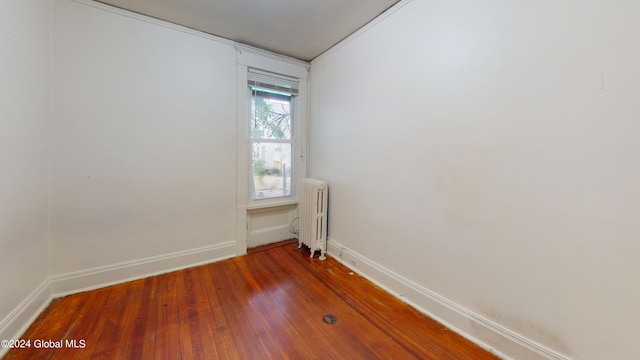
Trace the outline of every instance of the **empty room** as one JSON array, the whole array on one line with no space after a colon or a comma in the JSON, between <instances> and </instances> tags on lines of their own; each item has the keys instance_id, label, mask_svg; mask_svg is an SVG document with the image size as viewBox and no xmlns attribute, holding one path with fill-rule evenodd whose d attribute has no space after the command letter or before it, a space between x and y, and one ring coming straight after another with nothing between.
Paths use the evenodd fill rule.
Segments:
<instances>
[{"instance_id":1,"label":"empty room","mask_svg":"<svg viewBox=\"0 0 640 360\"><path fill-rule=\"evenodd\" d=\"M0 356L9 359L214 358L624 359L639 359L640 287L640 41L640 3L620 0L501 1L375 0L341 1L1 0L0 11Z\"/></svg>"}]
</instances>

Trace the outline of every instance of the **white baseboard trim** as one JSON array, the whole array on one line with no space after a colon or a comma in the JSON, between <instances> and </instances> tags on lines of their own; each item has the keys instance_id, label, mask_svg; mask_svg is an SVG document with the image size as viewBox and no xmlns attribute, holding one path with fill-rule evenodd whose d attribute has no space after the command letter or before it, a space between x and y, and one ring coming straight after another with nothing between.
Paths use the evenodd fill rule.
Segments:
<instances>
[{"instance_id":1,"label":"white baseboard trim","mask_svg":"<svg viewBox=\"0 0 640 360\"><path fill-rule=\"evenodd\" d=\"M213 245L130 261L63 274L50 276L52 297L59 297L71 294L95 289L164 273L235 257L235 242L232 241Z\"/></svg>"},{"instance_id":2,"label":"white baseboard trim","mask_svg":"<svg viewBox=\"0 0 640 360\"><path fill-rule=\"evenodd\" d=\"M19 339L20 337L37 317L49 304L52 298L50 292L50 280L47 278L31 293L7 316L0 323L0 340ZM4 356L9 349L0 347L0 359Z\"/></svg>"},{"instance_id":3,"label":"white baseboard trim","mask_svg":"<svg viewBox=\"0 0 640 360\"><path fill-rule=\"evenodd\" d=\"M560 360L567 360L568 358L531 340L526 338L459 305L400 275L332 239L328 239L328 253L343 264L420 311L503 359Z\"/></svg>"},{"instance_id":4,"label":"white baseboard trim","mask_svg":"<svg viewBox=\"0 0 640 360\"><path fill-rule=\"evenodd\" d=\"M53 298L95 289L160 274L235 257L236 253L236 246L235 241L223 243L156 256L59 275L51 276L44 281L7 316L0 324L0 339L19 339L37 317L49 304ZM0 359L9 350L0 347Z\"/></svg>"}]
</instances>

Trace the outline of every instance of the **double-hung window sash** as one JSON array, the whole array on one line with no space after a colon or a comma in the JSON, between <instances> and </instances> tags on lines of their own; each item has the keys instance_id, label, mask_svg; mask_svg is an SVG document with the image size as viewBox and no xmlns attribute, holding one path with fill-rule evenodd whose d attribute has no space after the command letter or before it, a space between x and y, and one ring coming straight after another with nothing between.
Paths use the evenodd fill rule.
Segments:
<instances>
[{"instance_id":1,"label":"double-hung window sash","mask_svg":"<svg viewBox=\"0 0 640 360\"><path fill-rule=\"evenodd\" d=\"M250 127L251 166L250 173L252 174L250 194L251 200L287 197L292 196L292 186L294 139L294 108L295 98L298 93L298 83L297 79L287 77L249 68L248 77L248 85L251 97L250 108Z\"/></svg>"}]
</instances>

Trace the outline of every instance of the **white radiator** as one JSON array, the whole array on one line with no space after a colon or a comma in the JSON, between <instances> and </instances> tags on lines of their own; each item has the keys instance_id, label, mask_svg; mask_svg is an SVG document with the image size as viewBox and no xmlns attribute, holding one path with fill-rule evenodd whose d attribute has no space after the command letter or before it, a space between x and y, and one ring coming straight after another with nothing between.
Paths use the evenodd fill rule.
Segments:
<instances>
[{"instance_id":1,"label":"white radiator","mask_svg":"<svg viewBox=\"0 0 640 360\"><path fill-rule=\"evenodd\" d=\"M301 182L299 212L300 210L299 231L299 249L304 243L310 250L312 258L314 255L315 251L320 251L320 260L326 259L325 255L327 243L327 209L328 191L327 182L313 179L305 178Z\"/></svg>"}]
</instances>

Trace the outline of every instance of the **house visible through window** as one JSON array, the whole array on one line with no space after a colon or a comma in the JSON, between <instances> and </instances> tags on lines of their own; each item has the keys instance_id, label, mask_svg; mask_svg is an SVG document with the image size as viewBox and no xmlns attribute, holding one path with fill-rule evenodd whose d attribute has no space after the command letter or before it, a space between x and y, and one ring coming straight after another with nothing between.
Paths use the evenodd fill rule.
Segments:
<instances>
[{"instance_id":1,"label":"house visible through window","mask_svg":"<svg viewBox=\"0 0 640 360\"><path fill-rule=\"evenodd\" d=\"M297 94L295 81L269 76L259 73L249 71L249 85L251 98L249 119L250 123L251 171L252 176L250 194L252 200L256 200L292 196L292 166L294 139L293 124L293 114L295 95Z\"/></svg>"}]
</instances>

